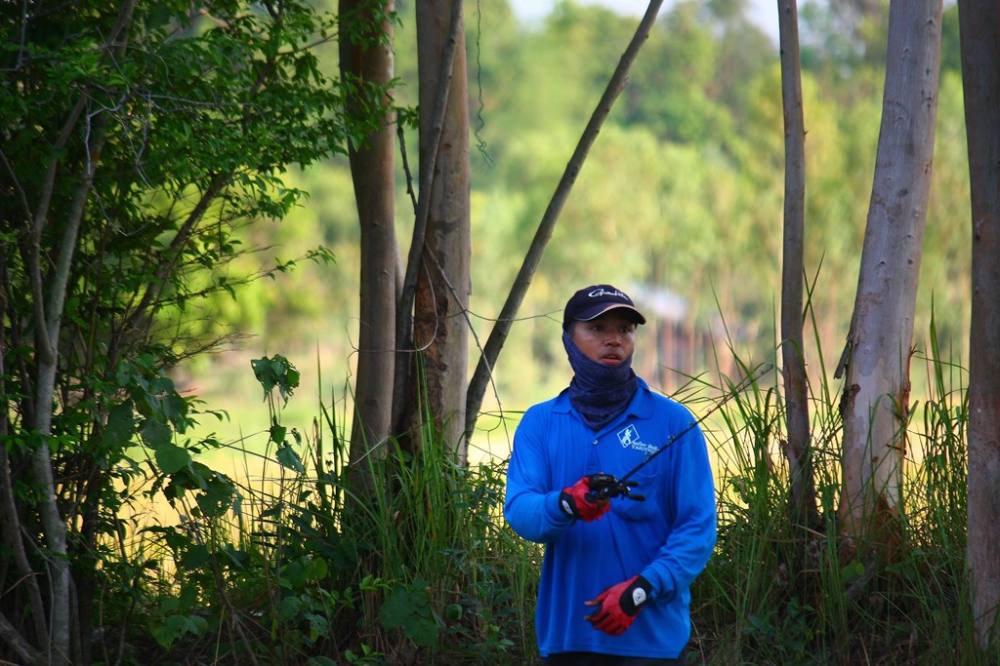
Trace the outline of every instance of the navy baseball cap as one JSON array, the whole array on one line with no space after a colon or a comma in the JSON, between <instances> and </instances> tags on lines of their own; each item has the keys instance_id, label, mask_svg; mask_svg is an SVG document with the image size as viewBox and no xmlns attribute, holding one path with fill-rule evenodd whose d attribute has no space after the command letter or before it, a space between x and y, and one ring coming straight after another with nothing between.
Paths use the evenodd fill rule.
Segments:
<instances>
[{"instance_id":1,"label":"navy baseball cap","mask_svg":"<svg viewBox=\"0 0 1000 666\"><path fill-rule=\"evenodd\" d=\"M613 309L623 309L637 324L646 324L646 319L636 308L631 298L625 293L611 285L605 284L599 284L586 287L575 292L567 303L564 311L563 326L565 331L573 321L590 321Z\"/></svg>"}]
</instances>

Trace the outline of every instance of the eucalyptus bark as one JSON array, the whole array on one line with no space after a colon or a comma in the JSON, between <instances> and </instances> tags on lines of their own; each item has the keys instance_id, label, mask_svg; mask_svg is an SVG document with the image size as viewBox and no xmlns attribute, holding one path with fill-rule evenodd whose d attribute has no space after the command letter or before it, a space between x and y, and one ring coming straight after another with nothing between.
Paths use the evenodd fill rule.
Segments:
<instances>
[{"instance_id":1,"label":"eucalyptus bark","mask_svg":"<svg viewBox=\"0 0 1000 666\"><path fill-rule=\"evenodd\" d=\"M900 486L906 443L905 431L909 396L909 369L917 282L920 264L932 163L939 74L942 0L896 0L890 4L887 57L883 105L875 170L853 315L845 354L847 374L841 404L844 426L843 461L843 485L839 515L844 534L877 546L893 535L880 535L881 526L892 524L900 509Z\"/></svg>"},{"instance_id":2,"label":"eucalyptus bark","mask_svg":"<svg viewBox=\"0 0 1000 666\"><path fill-rule=\"evenodd\" d=\"M470 270L471 246L469 137L469 120L464 31L461 27L460 0L425 0L416 5L419 89L420 109L433 109L439 97L443 58L451 49L454 55L442 122L438 128L431 114L420 115L420 189L418 207L426 200L427 226L417 275L414 301L413 344L419 350L422 372L411 376L409 396L422 396L421 411L430 414L436 427L461 463L468 453L464 433L469 330L465 319L471 287ZM411 399L407 407L412 409L418 402ZM452 33L453 17L459 22Z\"/></svg>"},{"instance_id":3,"label":"eucalyptus bark","mask_svg":"<svg viewBox=\"0 0 1000 666\"><path fill-rule=\"evenodd\" d=\"M629 71L641 47L647 38L662 4L662 0L651 0L630 42L626 48L583 132L545 211L506 300L485 345L467 390L465 432L466 439L471 438L486 389L492 379L493 370L511 327L554 229L556 222L599 131L626 83Z\"/></svg>"},{"instance_id":4,"label":"eucalyptus bark","mask_svg":"<svg viewBox=\"0 0 1000 666\"><path fill-rule=\"evenodd\" d=\"M996 493L1000 484L1000 131L1000 4L995 0L959 0L962 69L969 164L972 222L972 307L970 328L968 454L968 520L967 559L971 578L972 606L977 643L985 649L995 637L993 633L1000 597L1000 496Z\"/></svg>"},{"instance_id":5,"label":"eucalyptus bark","mask_svg":"<svg viewBox=\"0 0 1000 666\"><path fill-rule=\"evenodd\" d=\"M390 433L395 354L397 244L395 234L394 113L391 109L392 99L386 94L381 100L386 110L378 129L358 145L350 146L349 157L360 226L360 289L357 373L354 398L355 407L349 458L354 464L362 461L369 451L377 451ZM351 31L343 31L340 43L340 67L343 79L387 89L393 77L392 24L389 15L394 9L394 0L386 0L375 5L366 0L340 0L338 15L378 26L382 37L376 44L369 40L351 42ZM350 467L355 492L363 492L371 487L366 464L355 464ZM353 97L348 99L348 113L360 117L367 113L362 101Z\"/></svg>"},{"instance_id":6,"label":"eucalyptus bark","mask_svg":"<svg viewBox=\"0 0 1000 666\"><path fill-rule=\"evenodd\" d=\"M815 525L818 521L811 459L807 381L804 354L803 317L805 164L804 149L805 141L796 0L778 0L780 56L781 64L785 155L783 247L781 305L781 325L784 396L787 434L785 453L789 463L792 516L799 525Z\"/></svg>"}]
</instances>

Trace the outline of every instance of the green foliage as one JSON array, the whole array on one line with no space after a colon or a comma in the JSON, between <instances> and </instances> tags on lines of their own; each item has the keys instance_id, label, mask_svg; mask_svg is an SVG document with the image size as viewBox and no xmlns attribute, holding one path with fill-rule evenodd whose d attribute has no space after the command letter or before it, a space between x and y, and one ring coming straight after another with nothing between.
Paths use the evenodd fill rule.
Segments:
<instances>
[{"instance_id":1,"label":"green foliage","mask_svg":"<svg viewBox=\"0 0 1000 666\"><path fill-rule=\"evenodd\" d=\"M233 480L197 459L222 445L215 437L192 434L199 421L219 413L201 412L201 402L180 390L166 373L180 360L213 348L232 330L207 317L201 306L218 294L235 295L238 286L293 269L296 259L278 259L260 268L241 263L262 244L251 239L258 220L279 221L301 202L303 191L284 182L286 172L344 152L380 122L382 90L355 89L372 113L347 119L342 108L346 84L324 74L313 47L334 38L337 17L298 0L258 3L224 0L198 4L92 1L71 8L48 1L0 8L0 111L3 115L0 193L0 388L4 404L0 428L5 460L2 473L17 493L14 516L3 514L25 555L12 569L16 549L0 552L0 612L38 649L49 649L45 623L56 610L31 602L50 589L50 548L60 555L57 534L43 526L44 504L54 497L65 521L74 593L65 614L77 619L71 651L84 661L91 660L91 635L109 636L97 606L105 599L126 625L135 606L148 602L137 592L161 558L133 559L125 538L141 501L163 497L187 520L217 521L242 501ZM167 608L149 625L159 645L176 645L218 631L184 608ZM275 358L275 380L286 400L297 380ZM312 244L295 256L329 263L330 251ZM111 641L99 646L111 662L128 657ZM48 385L49 358L57 363L53 385ZM217 551L210 539L191 546ZM243 555L233 556L229 566L242 566ZM280 456L294 468L294 451ZM197 560L200 549L183 552Z\"/></svg>"},{"instance_id":2,"label":"green foliage","mask_svg":"<svg viewBox=\"0 0 1000 666\"><path fill-rule=\"evenodd\" d=\"M767 355L774 332L773 306L780 277L783 155L780 73L776 43L751 22L744 5L695 0L667 6L639 55L631 75L569 198L495 371L500 404L518 410L558 389L564 368L557 324L543 319L565 302L565 285L600 281L671 291L687 302L683 326L718 333L722 318L731 323L738 352L755 357ZM477 135L487 144L490 160L473 151L472 203L473 243L471 312L481 340L486 336L579 135L635 25L635 18L577 2L559 2L553 14L534 24L519 24L505 0L484 0L466 11L471 110L483 109ZM807 274L820 273L825 287L814 298L825 348L841 346L851 311L873 173L883 82L886 2L858 4L801 3L807 174L805 254ZM288 186L311 192L310 204L292 213L293 225L273 226L259 234L287 256L298 256L318 238L338 255L337 264L281 277L282 297L260 285L246 286L239 303L219 298L216 318L261 338L255 350L308 348L318 339L331 346L335 373L345 374L358 314L359 238L346 161L334 160L286 178ZM916 328L925 331L930 297L934 295L942 334L960 355L967 340L968 210L961 101L953 64L958 61L954 7L945 15L946 38L939 124ZM397 3L395 104L412 108L417 96L414 2ZM400 166L397 208L398 239L405 246L412 219ZM653 326L641 331L640 349L654 349ZM420 154L413 131L406 132L410 163ZM507 358L532 358L532 367L507 368ZM337 60L331 51L319 68L334 72ZM262 269L271 259L266 255L246 258Z\"/></svg>"},{"instance_id":3,"label":"green foliage","mask_svg":"<svg viewBox=\"0 0 1000 666\"><path fill-rule=\"evenodd\" d=\"M94 0L69 11L52 2L9 3L1 9L0 287L5 440L34 577L45 578L37 503L44 490L27 472L41 439L32 426L37 391L31 219L50 200L37 240L46 291L86 172L96 166L76 240L62 319L52 435L56 489L66 516L78 595L99 605L94 631L110 662L142 663L212 654L221 662L303 663L528 663L534 654L531 619L539 550L518 540L500 520L504 466L457 467L431 431L419 460L387 444L385 459L369 459L376 488L362 497L344 464L344 438L325 405L310 428L293 428L282 413L301 377L280 354L251 361L267 402L265 468L233 477L211 468L203 456L245 446L199 434L216 417L168 376L169 368L233 331L260 335L264 345L290 347L332 336L346 373L350 335L329 335L356 317L358 231L350 175L340 154L379 123L376 90L356 90L376 113L357 126L347 123L341 108L348 83L335 80L334 17L305 2L251 3L136 3L124 47L106 44L123 5ZM955 8L944 14L945 49L937 145L919 309L935 304L927 398L914 413L912 443L920 461L907 481L904 549L896 561L877 566L842 554L836 539L839 418L824 369L814 389L814 438L823 526L804 538L788 521L777 387L759 388L722 421L722 522L719 551L694 592L698 650L715 663L853 662L877 653L887 660L973 661L964 574L964 397L962 369L942 358L959 358L967 336L968 215ZM516 394L518 409L566 384L556 318L568 284L599 280L667 286L689 300L688 324L716 327L716 301L752 356L769 356L780 241L782 137L776 48L744 16L739 2L696 0L671 5L658 24L571 197L503 356L535 361L496 368L501 402ZM567 1L538 26L519 25L505 0L484 0L465 12L472 95L491 160L473 155L474 311L492 318L588 115L635 22L600 8ZM811 303L819 348L839 345L849 314L873 166L883 71L885 3L806 3L802 7L807 160L807 272L825 276ZM417 88L412 3L398 2L396 102L412 135ZM0 609L28 631L26 587L6 549L0 552ZM164 497L178 518L150 526L134 514Z\"/></svg>"},{"instance_id":4,"label":"green foliage","mask_svg":"<svg viewBox=\"0 0 1000 666\"><path fill-rule=\"evenodd\" d=\"M530 663L535 652L531 618L542 550L514 535L501 518L505 468L502 462L459 468L432 429L424 429L417 458L388 442L388 456L367 458L373 486L360 497L346 462L346 443L330 408L323 406L311 438L289 442L303 464L299 473L270 458L283 471L273 487L248 483L240 489L243 500L224 513L196 515L183 526L149 528L176 568L176 581L148 589L143 614L151 635L170 660L212 650L234 661L250 650L260 663L416 663L439 664ZM863 658L882 663L990 662L974 649L964 561L964 441L967 416L961 368L949 362L934 345L925 359L936 393L916 411L909 438L915 449L904 484L906 514L900 514L898 540L890 558L876 559L839 538L836 516L840 470L837 402L822 390L812 396L814 459L821 524L797 527L789 514L788 471L782 457L784 416L774 374L734 398L706 428L716 453L720 516L718 545L709 566L692 590L694 634L690 650L707 663L811 664L853 662ZM696 412L714 405L704 394L717 392L704 382L694 382L683 398ZM244 628L242 637L225 627L230 612ZM281 411L267 415L280 426Z\"/></svg>"},{"instance_id":5,"label":"green foliage","mask_svg":"<svg viewBox=\"0 0 1000 666\"><path fill-rule=\"evenodd\" d=\"M839 535L837 521L840 480L840 421L837 396L820 387L811 395L812 449L821 525L795 526L790 515L788 468L783 457L784 438L782 404L775 400L779 376L754 388L728 405L714 440L719 461L719 540L714 558L693 588L693 622L700 630L693 646L710 663L808 664L869 662L876 663L995 663L996 653L979 653L973 639L968 580L965 570L965 431L968 411L964 396L964 370L943 356L935 345L921 359L934 386L930 399L913 406L916 416L907 435L912 448L904 475L902 507L879 555ZM929 339L937 340L936 328L931 325Z\"/></svg>"},{"instance_id":6,"label":"green foliage","mask_svg":"<svg viewBox=\"0 0 1000 666\"><path fill-rule=\"evenodd\" d=\"M450 459L443 441L429 429L423 432L422 456L414 458L391 443L392 456L369 460L374 486L369 499L356 496L345 461L347 443L334 423L332 408L323 407L312 437L285 443L301 466L294 470L280 460L281 452L263 462L262 478L273 464L284 471L273 485L240 484L240 500L219 512L190 513L179 527L151 526L143 531L162 551L177 575L158 584L146 578L140 613L160 655L175 662L209 652L235 662L251 651L258 663L378 664L412 660L426 664L528 663L534 654L531 617L538 552L498 521L503 499L503 468L498 463L463 469ZM254 372L262 384L270 379L258 369L280 367L280 375L294 374L294 365L279 355L254 364ZM269 401L269 419L281 428L283 402ZM278 381L273 381L267 396L278 393Z\"/></svg>"},{"instance_id":7,"label":"green foliage","mask_svg":"<svg viewBox=\"0 0 1000 666\"><path fill-rule=\"evenodd\" d=\"M402 629L406 636L418 646L424 648L432 648L438 639L439 628L438 621L431 608L427 581L418 578L408 585L401 585L394 588L379 610L379 618L383 627L389 630ZM458 620L461 616L460 612L452 614L452 620Z\"/></svg>"},{"instance_id":8,"label":"green foliage","mask_svg":"<svg viewBox=\"0 0 1000 666\"><path fill-rule=\"evenodd\" d=\"M299 384L300 374L284 356L278 354L271 358L265 357L251 361L251 365L257 380L261 384L267 398L273 389L277 388L282 398L286 403Z\"/></svg>"}]
</instances>

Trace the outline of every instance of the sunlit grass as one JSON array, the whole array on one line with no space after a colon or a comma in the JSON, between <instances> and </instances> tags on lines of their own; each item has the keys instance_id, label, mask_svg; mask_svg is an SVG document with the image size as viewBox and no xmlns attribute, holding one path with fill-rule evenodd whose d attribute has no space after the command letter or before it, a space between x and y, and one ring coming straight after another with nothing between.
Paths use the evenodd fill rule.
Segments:
<instances>
[{"instance_id":1,"label":"sunlit grass","mask_svg":"<svg viewBox=\"0 0 1000 666\"><path fill-rule=\"evenodd\" d=\"M483 416L465 469L455 463L435 432L425 424L416 457L391 443L363 463L374 481L369 493L356 496L345 469L349 397L342 393L319 400L301 388L288 404L256 402L263 421L299 419L301 471L278 463L265 435L251 432L212 453L212 463L237 481L240 508L214 521L199 520L191 507L154 502L148 522L180 526L211 553L219 576L185 570L183 551L175 580L168 575L156 584L169 597L196 583L204 612L216 617L215 636L197 635L187 649L257 650L261 663L282 663L322 654L338 663L525 664L534 661L533 612L542 548L519 539L501 519L505 468L518 411ZM732 392L737 379L706 375L693 378L675 394L700 418L715 410L702 424L710 447L717 488L720 532L715 555L693 589L691 660L714 664L899 663L996 663L997 655L980 655L974 646L965 572L965 371L932 350L914 357L913 372L925 374L929 391L912 399L898 536L890 557L875 560L845 546L837 527L840 475L839 387L823 376L811 383L812 458L821 523L798 527L790 518L787 464L783 454L784 418L778 372L766 373L741 392ZM134 547L159 558L177 557L153 539L135 537ZM242 634L223 619L227 612L242 618ZM313 410L292 411L296 400L314 404Z\"/></svg>"}]
</instances>

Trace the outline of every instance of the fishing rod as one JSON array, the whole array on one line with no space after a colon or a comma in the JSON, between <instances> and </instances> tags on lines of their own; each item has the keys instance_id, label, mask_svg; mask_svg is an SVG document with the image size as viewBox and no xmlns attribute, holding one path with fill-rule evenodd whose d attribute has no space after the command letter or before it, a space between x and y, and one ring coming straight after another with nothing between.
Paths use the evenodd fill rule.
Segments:
<instances>
[{"instance_id":1,"label":"fishing rod","mask_svg":"<svg viewBox=\"0 0 1000 666\"><path fill-rule=\"evenodd\" d=\"M725 396L700 418L694 421L672 436L663 445L618 479L614 475L602 473L591 475L589 479L590 491L584 496L589 503L620 496L637 501L645 501L645 496L632 493L631 489L639 484L638 482L629 480L635 474L687 434L700 425L710 416L720 409L731 399L752 385L773 367L771 363L764 363L728 392Z\"/></svg>"}]
</instances>

